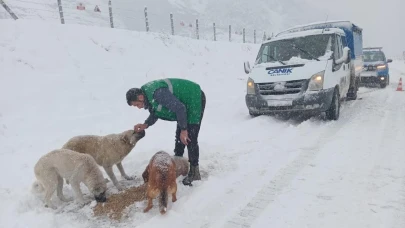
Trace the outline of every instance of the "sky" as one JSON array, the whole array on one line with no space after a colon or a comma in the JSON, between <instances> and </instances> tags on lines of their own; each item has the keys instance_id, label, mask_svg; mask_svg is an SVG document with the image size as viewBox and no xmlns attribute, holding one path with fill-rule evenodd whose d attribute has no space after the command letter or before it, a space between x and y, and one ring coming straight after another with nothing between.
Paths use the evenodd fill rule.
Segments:
<instances>
[{"instance_id":1,"label":"sky","mask_svg":"<svg viewBox=\"0 0 405 228\"><path fill-rule=\"evenodd\" d=\"M405 0L341 0L337 1L327 0L305 0L315 7L322 10L325 14L320 16L320 18L326 19L326 15L329 14L329 20L350 20L362 28L363 28L363 46L381 46L385 52L389 57L393 57L402 56L402 54L405 50Z\"/></svg>"}]
</instances>

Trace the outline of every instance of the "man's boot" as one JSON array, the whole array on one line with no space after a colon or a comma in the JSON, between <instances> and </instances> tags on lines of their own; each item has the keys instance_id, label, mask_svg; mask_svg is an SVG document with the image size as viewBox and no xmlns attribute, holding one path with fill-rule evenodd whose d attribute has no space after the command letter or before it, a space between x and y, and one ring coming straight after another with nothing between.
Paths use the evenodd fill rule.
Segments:
<instances>
[{"instance_id":1,"label":"man's boot","mask_svg":"<svg viewBox=\"0 0 405 228\"><path fill-rule=\"evenodd\" d=\"M201 178L199 170L199 166L197 166L199 165L195 166L195 168L193 180L201 180Z\"/></svg>"},{"instance_id":2,"label":"man's boot","mask_svg":"<svg viewBox=\"0 0 405 228\"><path fill-rule=\"evenodd\" d=\"M195 180L201 180L201 178L199 170L199 166L198 165L196 166L190 166L190 169L188 174L187 177L184 178L182 182L183 182L184 185L187 185L192 186L192 182Z\"/></svg>"}]
</instances>

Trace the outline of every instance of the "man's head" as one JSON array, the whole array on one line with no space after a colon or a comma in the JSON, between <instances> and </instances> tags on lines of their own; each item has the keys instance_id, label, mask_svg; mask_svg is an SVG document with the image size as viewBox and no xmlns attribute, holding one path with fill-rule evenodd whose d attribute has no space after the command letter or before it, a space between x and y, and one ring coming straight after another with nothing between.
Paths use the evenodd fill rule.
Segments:
<instances>
[{"instance_id":1,"label":"man's head","mask_svg":"<svg viewBox=\"0 0 405 228\"><path fill-rule=\"evenodd\" d=\"M145 97L143 91L139 88L133 88L129 90L128 90L126 94L126 98L128 105L138 107L139 109L144 108Z\"/></svg>"}]
</instances>

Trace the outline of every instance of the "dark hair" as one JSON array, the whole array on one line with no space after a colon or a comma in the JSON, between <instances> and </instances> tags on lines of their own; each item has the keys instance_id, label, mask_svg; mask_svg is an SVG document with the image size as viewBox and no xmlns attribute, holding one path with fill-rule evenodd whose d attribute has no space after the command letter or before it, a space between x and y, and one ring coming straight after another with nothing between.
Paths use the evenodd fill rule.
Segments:
<instances>
[{"instance_id":1,"label":"dark hair","mask_svg":"<svg viewBox=\"0 0 405 228\"><path fill-rule=\"evenodd\" d=\"M126 94L126 98L128 105L131 105L132 100L133 101L137 101L138 99L138 95L142 95L144 94L142 90L143 89L137 88L132 88L128 90Z\"/></svg>"}]
</instances>

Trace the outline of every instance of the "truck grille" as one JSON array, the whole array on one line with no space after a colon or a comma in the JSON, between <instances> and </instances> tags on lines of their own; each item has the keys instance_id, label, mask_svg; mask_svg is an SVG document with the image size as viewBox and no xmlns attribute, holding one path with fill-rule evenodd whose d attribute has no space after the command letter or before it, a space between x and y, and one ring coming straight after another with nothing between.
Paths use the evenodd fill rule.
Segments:
<instances>
[{"instance_id":1,"label":"truck grille","mask_svg":"<svg viewBox=\"0 0 405 228\"><path fill-rule=\"evenodd\" d=\"M259 93L262 95L278 95L291 94L295 94L299 93L304 90L307 85L307 80L305 79L303 80L298 80L283 82L260 83L256 84L258 85Z\"/></svg>"}]
</instances>

